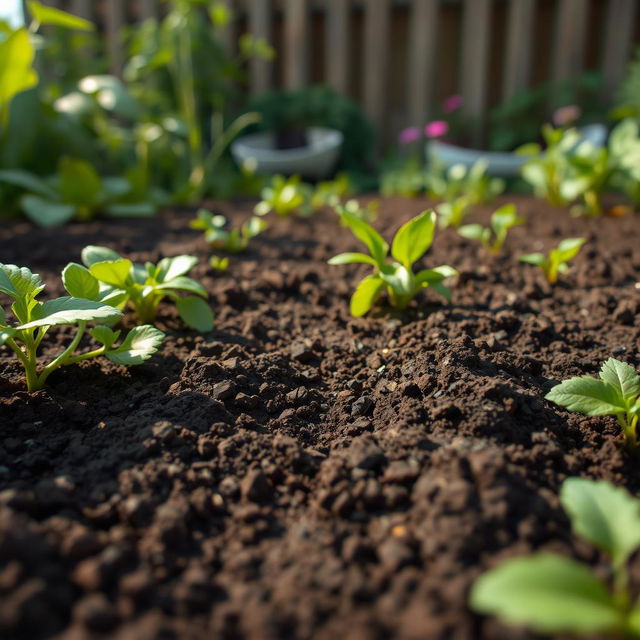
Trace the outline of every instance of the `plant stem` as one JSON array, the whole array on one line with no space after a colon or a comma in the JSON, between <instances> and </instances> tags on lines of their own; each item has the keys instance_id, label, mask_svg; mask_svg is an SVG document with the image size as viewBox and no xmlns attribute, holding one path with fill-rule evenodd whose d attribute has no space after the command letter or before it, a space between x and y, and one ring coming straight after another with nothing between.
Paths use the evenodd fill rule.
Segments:
<instances>
[{"instance_id":1,"label":"plant stem","mask_svg":"<svg viewBox=\"0 0 640 640\"><path fill-rule=\"evenodd\" d=\"M56 369L68 363L68 359L73 353L79 344L81 339L84 334L87 324L86 322L79 322L77 332L73 339L65 350L55 358L52 362L45 366L37 380L38 388L42 388L44 385L49 375Z\"/></svg>"}]
</instances>

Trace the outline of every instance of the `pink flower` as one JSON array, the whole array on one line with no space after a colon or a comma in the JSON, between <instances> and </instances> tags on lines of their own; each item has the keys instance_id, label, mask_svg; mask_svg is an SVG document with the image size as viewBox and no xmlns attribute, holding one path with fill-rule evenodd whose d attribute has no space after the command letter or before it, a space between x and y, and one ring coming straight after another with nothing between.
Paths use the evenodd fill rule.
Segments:
<instances>
[{"instance_id":1,"label":"pink flower","mask_svg":"<svg viewBox=\"0 0 640 640\"><path fill-rule=\"evenodd\" d=\"M555 125L559 127L568 126L577 120L581 115L581 110L579 106L575 105L568 105L559 108L553 113L552 120Z\"/></svg>"},{"instance_id":2,"label":"pink flower","mask_svg":"<svg viewBox=\"0 0 640 640\"><path fill-rule=\"evenodd\" d=\"M417 127L413 126L404 129L400 132L399 136L399 140L400 144L404 145L408 145L417 141L421 138L421 130Z\"/></svg>"},{"instance_id":3,"label":"pink flower","mask_svg":"<svg viewBox=\"0 0 640 640\"><path fill-rule=\"evenodd\" d=\"M456 94L449 97L444 100L443 105L443 110L448 113L455 111L462 106L463 100L461 95Z\"/></svg>"},{"instance_id":4,"label":"pink flower","mask_svg":"<svg viewBox=\"0 0 640 640\"><path fill-rule=\"evenodd\" d=\"M449 127L446 121L436 120L428 123L425 127L424 131L425 135L429 138L435 138L443 136L449 131Z\"/></svg>"}]
</instances>

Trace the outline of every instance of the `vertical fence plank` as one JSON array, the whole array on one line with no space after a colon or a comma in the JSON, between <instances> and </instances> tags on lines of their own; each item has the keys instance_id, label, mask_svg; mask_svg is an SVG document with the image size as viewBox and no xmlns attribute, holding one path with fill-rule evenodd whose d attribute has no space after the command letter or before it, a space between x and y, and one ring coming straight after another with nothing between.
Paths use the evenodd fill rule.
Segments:
<instances>
[{"instance_id":1,"label":"vertical fence plank","mask_svg":"<svg viewBox=\"0 0 640 640\"><path fill-rule=\"evenodd\" d=\"M637 0L610 0L607 15L603 41L604 51L602 62L603 79L602 98L611 103L612 95L617 89L624 76L625 70L629 55L635 22L638 14L638 5Z\"/></svg>"},{"instance_id":2,"label":"vertical fence plank","mask_svg":"<svg viewBox=\"0 0 640 640\"><path fill-rule=\"evenodd\" d=\"M248 14L249 31L253 36L265 38L269 40L271 35L271 4L270 0L249 0ZM250 62L250 68L249 72L250 80L250 88L252 93L260 93L266 91L271 88L271 83L270 66L268 62L261 59L253 58Z\"/></svg>"},{"instance_id":3,"label":"vertical fence plank","mask_svg":"<svg viewBox=\"0 0 640 640\"><path fill-rule=\"evenodd\" d=\"M588 5L587 0L560 0L556 22L551 77L553 83L558 83L580 73L583 67L586 30L586 25Z\"/></svg>"},{"instance_id":4,"label":"vertical fence plank","mask_svg":"<svg viewBox=\"0 0 640 640\"><path fill-rule=\"evenodd\" d=\"M385 120L386 100L386 78L388 71L388 61L390 9L390 0L364 0L365 13L364 40L364 105L367 115L382 134Z\"/></svg>"},{"instance_id":5,"label":"vertical fence plank","mask_svg":"<svg viewBox=\"0 0 640 640\"><path fill-rule=\"evenodd\" d=\"M123 54L122 31L124 24L124 9L123 0L111 0L106 6L106 19L105 23L111 71L114 75L120 75L122 70L123 60Z\"/></svg>"},{"instance_id":6,"label":"vertical fence plank","mask_svg":"<svg viewBox=\"0 0 640 640\"><path fill-rule=\"evenodd\" d=\"M471 119L473 123L472 138L475 144L481 140L483 120L485 114L490 25L490 0L465 0L463 12L461 85L463 101L463 108L467 117Z\"/></svg>"},{"instance_id":7,"label":"vertical fence plank","mask_svg":"<svg viewBox=\"0 0 640 640\"><path fill-rule=\"evenodd\" d=\"M326 57L326 72L327 82L340 93L346 94L348 90L349 66L350 59L349 44L350 0L328 0L326 23L325 53Z\"/></svg>"},{"instance_id":8,"label":"vertical fence plank","mask_svg":"<svg viewBox=\"0 0 640 640\"><path fill-rule=\"evenodd\" d=\"M505 59L503 83L503 100L508 100L519 90L528 86L531 78L532 46L532 39L534 16L534 0L509 0L507 46Z\"/></svg>"},{"instance_id":9,"label":"vertical fence plank","mask_svg":"<svg viewBox=\"0 0 640 640\"><path fill-rule=\"evenodd\" d=\"M284 83L286 89L299 89L306 85L308 76L307 57L307 51L308 31L307 27L309 7L307 0L286 0L284 7L284 18L285 22L284 37L284 50L285 54L284 67Z\"/></svg>"},{"instance_id":10,"label":"vertical fence plank","mask_svg":"<svg viewBox=\"0 0 640 640\"><path fill-rule=\"evenodd\" d=\"M408 75L407 79L409 124L419 125L425 122L429 117L429 106L431 105L434 80L438 10L439 0L413 0L410 17L409 52Z\"/></svg>"},{"instance_id":11,"label":"vertical fence plank","mask_svg":"<svg viewBox=\"0 0 640 640\"><path fill-rule=\"evenodd\" d=\"M140 17L144 20L151 18L158 18L158 7L157 0L141 0L140 11L141 15Z\"/></svg>"}]
</instances>

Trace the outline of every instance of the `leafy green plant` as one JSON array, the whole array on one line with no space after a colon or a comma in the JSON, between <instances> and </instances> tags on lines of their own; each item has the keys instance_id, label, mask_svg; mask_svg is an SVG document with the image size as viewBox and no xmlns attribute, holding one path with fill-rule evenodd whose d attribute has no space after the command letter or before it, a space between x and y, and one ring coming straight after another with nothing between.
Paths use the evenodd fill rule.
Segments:
<instances>
[{"instance_id":1,"label":"leafy green plant","mask_svg":"<svg viewBox=\"0 0 640 640\"><path fill-rule=\"evenodd\" d=\"M405 162L399 165L388 168L383 171L380 178L380 190L382 194L387 197L397 196L411 198L416 197L423 193L425 189L425 171L421 161L414 156L410 156Z\"/></svg>"},{"instance_id":2,"label":"leafy green plant","mask_svg":"<svg viewBox=\"0 0 640 640\"><path fill-rule=\"evenodd\" d=\"M349 199L343 205L334 206L334 211L339 215L345 211L366 222L370 223L376 220L380 204L378 200L370 200L363 207L357 199ZM340 222L341 226L347 226L343 219L341 217Z\"/></svg>"},{"instance_id":3,"label":"leafy green plant","mask_svg":"<svg viewBox=\"0 0 640 640\"><path fill-rule=\"evenodd\" d=\"M223 215L216 215L206 209L200 209L197 213L197 218L189 223L191 228L205 231L205 239L214 249L221 249L230 253L239 253L246 250L251 239L262 233L267 227L266 223L260 218L252 217L237 228L226 230L227 220Z\"/></svg>"},{"instance_id":4,"label":"leafy green plant","mask_svg":"<svg viewBox=\"0 0 640 640\"><path fill-rule=\"evenodd\" d=\"M525 220L517 215L517 210L515 204L506 204L496 210L491 217L489 226L485 227L479 224L475 224L465 225L459 228L458 232L462 236L469 239L477 240L489 251L494 254L499 254L502 250L510 229L523 224Z\"/></svg>"},{"instance_id":5,"label":"leafy green plant","mask_svg":"<svg viewBox=\"0 0 640 640\"><path fill-rule=\"evenodd\" d=\"M611 559L612 586L602 581L588 565L554 553L540 552L527 557L508 560L480 577L473 585L470 596L470 607L478 613L497 616L508 624L525 625L540 634L574 633L580 635L607 634L611 637L640 638L640 602L632 599L629 586L628 563L631 556L640 546L640 501L625 490L606 483L579 478L569 478L562 484L560 500L571 521L573 532L591 543Z\"/></svg>"},{"instance_id":6,"label":"leafy green plant","mask_svg":"<svg viewBox=\"0 0 640 640\"><path fill-rule=\"evenodd\" d=\"M355 263L363 263L371 265L374 269L374 273L364 278L359 284L351 299L350 308L352 315L357 317L366 314L386 290L392 306L403 310L422 288L430 287L450 301L451 291L442 282L447 278L458 274L451 266L444 265L431 269L424 269L414 274L412 266L425 254L432 244L436 222L436 214L432 211L425 211L402 226L396 233L391 246L391 256L395 261L388 263L389 245L372 226L347 211L343 211L341 217L352 232L369 250L369 255L357 252L339 254L328 261L332 265L341 265Z\"/></svg>"},{"instance_id":7,"label":"leafy green plant","mask_svg":"<svg viewBox=\"0 0 640 640\"><path fill-rule=\"evenodd\" d=\"M439 225L442 228L452 227L457 229L461 226L464 220L470 213L470 206L468 200L464 197L459 197L449 202L443 202L436 206L436 210L438 214Z\"/></svg>"},{"instance_id":8,"label":"leafy green plant","mask_svg":"<svg viewBox=\"0 0 640 640\"><path fill-rule=\"evenodd\" d=\"M89 220L101 213L114 217L143 217L152 216L157 209L154 202L129 202L134 187L126 178L100 177L90 163L78 158L62 157L59 162L57 174L47 179L42 179L32 173L18 169L0 171L0 182L17 187L28 192L20 198L21 209L35 223L44 227L60 225L72 219Z\"/></svg>"},{"instance_id":9,"label":"leafy green plant","mask_svg":"<svg viewBox=\"0 0 640 640\"><path fill-rule=\"evenodd\" d=\"M424 178L428 196L449 202L461 197L465 198L470 206L491 202L504 191L505 183L503 179L491 177L487 172L487 162L481 159L469 168L462 164L457 164L446 169L435 161L431 162Z\"/></svg>"},{"instance_id":10,"label":"leafy green plant","mask_svg":"<svg viewBox=\"0 0 640 640\"><path fill-rule=\"evenodd\" d=\"M254 209L254 213L260 217L272 212L279 216L288 216L296 213L307 215L313 211L311 207L312 186L303 182L300 176L296 175L286 178L281 175L276 175L266 187L261 192L261 200Z\"/></svg>"},{"instance_id":11,"label":"leafy green plant","mask_svg":"<svg viewBox=\"0 0 640 640\"><path fill-rule=\"evenodd\" d=\"M615 416L624 434L627 448L633 450L637 445L637 428L640 411L640 377L633 366L610 357L602 366L599 375L599 379L586 376L577 377L566 380L554 387L545 397L549 400L565 408L592 416L600 416L611 415Z\"/></svg>"},{"instance_id":12,"label":"leafy green plant","mask_svg":"<svg viewBox=\"0 0 640 640\"><path fill-rule=\"evenodd\" d=\"M548 282L553 285L557 283L559 275L565 273L569 267L568 263L577 255L586 241L586 238L568 238L561 241L558 246L550 251L547 256L539 252L522 255L519 261L538 266L541 268Z\"/></svg>"},{"instance_id":13,"label":"leafy green plant","mask_svg":"<svg viewBox=\"0 0 640 640\"><path fill-rule=\"evenodd\" d=\"M58 368L103 355L115 363L126 365L141 364L156 352L165 335L150 325L136 326L116 345L121 333L102 325L115 323L123 314L104 300L93 300L73 295L78 288L72 273L67 269L63 275L63 283L70 296L39 302L36 298L45 288L42 279L27 268L13 265L0 264L0 291L12 300L11 310L18 324L8 324L6 311L0 307L0 345L5 345L14 352L24 368L28 391L34 391L42 388L50 375ZM67 347L45 366L39 368L37 352L49 329L54 326L76 326L76 333ZM102 346L83 353L76 353L86 332ZM97 324L94 328L88 329L88 324ZM97 298L97 282L93 287Z\"/></svg>"},{"instance_id":14,"label":"leafy green plant","mask_svg":"<svg viewBox=\"0 0 640 640\"><path fill-rule=\"evenodd\" d=\"M640 205L640 122L635 118L627 118L616 125L610 134L608 148L612 163L617 168L610 179L611 187L623 191L635 205Z\"/></svg>"},{"instance_id":15,"label":"leafy green plant","mask_svg":"<svg viewBox=\"0 0 640 640\"><path fill-rule=\"evenodd\" d=\"M208 294L202 285L186 275L197 262L197 258L186 255L163 259L157 264L148 262L143 265L135 264L108 248L96 246L87 246L82 252L82 260L85 266L71 262L64 271L68 280L73 277L73 295L79 295L95 300L113 296L117 298L119 308L123 308L128 304L133 308L139 321L144 322L151 322L155 320L160 303L167 297L174 302L181 318L189 326L201 332L210 331L213 327L213 314L206 300ZM181 296L182 292L193 295Z\"/></svg>"},{"instance_id":16,"label":"leafy green plant","mask_svg":"<svg viewBox=\"0 0 640 640\"><path fill-rule=\"evenodd\" d=\"M211 256L209 261L210 265L214 270L223 272L227 270L229 266L229 258L227 257L215 256Z\"/></svg>"}]
</instances>

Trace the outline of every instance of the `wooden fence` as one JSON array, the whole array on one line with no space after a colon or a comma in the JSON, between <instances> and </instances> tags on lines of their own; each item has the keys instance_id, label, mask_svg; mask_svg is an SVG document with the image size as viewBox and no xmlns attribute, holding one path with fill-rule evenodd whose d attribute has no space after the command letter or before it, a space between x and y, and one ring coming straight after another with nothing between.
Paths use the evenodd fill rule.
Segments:
<instances>
[{"instance_id":1,"label":"wooden fence","mask_svg":"<svg viewBox=\"0 0 640 640\"><path fill-rule=\"evenodd\" d=\"M249 71L251 92L261 92L273 87L297 88L322 81L359 100L378 129L388 135L409 124L424 124L444 96L460 92L467 116L477 122L479 130L488 107L514 95L520 89L544 81L560 82L590 67L603 72L603 98L610 100L624 73L634 42L640 42L640 0L225 0L235 15L225 34L226 43L232 50L240 34L248 31L272 41L279 56L274 64L259 60L251 62ZM160 0L51 0L47 3L98 21L104 28L114 71L121 69L122 60L120 33L124 23L159 15L163 4Z\"/></svg>"}]
</instances>

